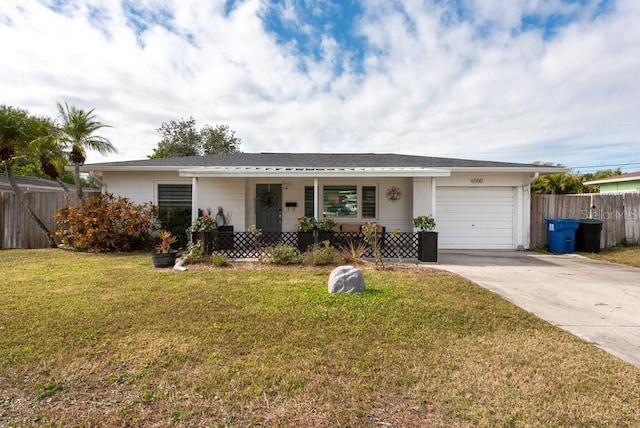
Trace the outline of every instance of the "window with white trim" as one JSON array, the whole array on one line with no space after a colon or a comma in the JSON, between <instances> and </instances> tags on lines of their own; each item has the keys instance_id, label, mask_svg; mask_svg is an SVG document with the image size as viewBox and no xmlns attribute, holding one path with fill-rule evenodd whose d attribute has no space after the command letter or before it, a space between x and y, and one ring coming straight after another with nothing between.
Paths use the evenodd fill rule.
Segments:
<instances>
[{"instance_id":1,"label":"window with white trim","mask_svg":"<svg viewBox=\"0 0 640 428\"><path fill-rule=\"evenodd\" d=\"M377 215L377 186L338 185L326 185L321 187L321 210L322 214L332 218L341 219L355 219L359 218L364 219L375 219ZM313 186L305 186L304 191L304 215L308 217L313 217L314 213L314 190Z\"/></svg>"},{"instance_id":2,"label":"window with white trim","mask_svg":"<svg viewBox=\"0 0 640 428\"><path fill-rule=\"evenodd\" d=\"M159 208L192 208L192 188L191 184L158 184L157 204Z\"/></svg>"}]
</instances>

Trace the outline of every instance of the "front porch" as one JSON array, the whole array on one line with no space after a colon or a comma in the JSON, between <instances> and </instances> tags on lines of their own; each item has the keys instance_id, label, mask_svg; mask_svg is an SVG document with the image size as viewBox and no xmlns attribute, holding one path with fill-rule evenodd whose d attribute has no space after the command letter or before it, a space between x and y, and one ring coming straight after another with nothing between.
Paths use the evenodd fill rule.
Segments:
<instances>
[{"instance_id":1,"label":"front porch","mask_svg":"<svg viewBox=\"0 0 640 428\"><path fill-rule=\"evenodd\" d=\"M303 241L307 237L298 232L223 232L215 231L202 234L193 238L203 240L205 254L220 253L231 259L242 258L258 258L266 247L278 245L289 245L304 251L307 241ZM384 233L379 236L381 256L385 258L419 259L419 233L409 232L397 232L395 233ZM350 243L358 244L364 242L364 237L361 233L347 232L323 232L321 236L315 235L311 243L321 243L327 239L330 244L339 249L348 247ZM363 257L373 257L373 250L369 246Z\"/></svg>"}]
</instances>

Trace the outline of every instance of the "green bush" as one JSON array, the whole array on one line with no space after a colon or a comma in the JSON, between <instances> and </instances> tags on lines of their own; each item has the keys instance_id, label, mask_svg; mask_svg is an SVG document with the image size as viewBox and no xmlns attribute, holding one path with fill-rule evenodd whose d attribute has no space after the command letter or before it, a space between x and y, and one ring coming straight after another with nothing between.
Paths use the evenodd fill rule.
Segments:
<instances>
[{"instance_id":1,"label":"green bush","mask_svg":"<svg viewBox=\"0 0 640 428\"><path fill-rule=\"evenodd\" d=\"M162 228L169 231L178 238L178 247L186 248L189 238L186 231L191 224L191 208L184 208L177 207L173 208L160 208L158 212L158 217Z\"/></svg>"},{"instance_id":2,"label":"green bush","mask_svg":"<svg viewBox=\"0 0 640 428\"><path fill-rule=\"evenodd\" d=\"M93 196L87 199L82 208L76 207L66 207L61 209L54 215L57 227L56 234L60 239L61 243L81 251L107 252L130 251L144 249L151 249L155 232L159 229L157 217L157 207L150 203L137 205L127 198L108 193Z\"/></svg>"},{"instance_id":3,"label":"green bush","mask_svg":"<svg viewBox=\"0 0 640 428\"><path fill-rule=\"evenodd\" d=\"M302 258L297 248L289 245L281 244L275 246L266 248L262 257L262 262L269 264L286 265L295 264L299 264L302 262Z\"/></svg>"},{"instance_id":4,"label":"green bush","mask_svg":"<svg viewBox=\"0 0 640 428\"><path fill-rule=\"evenodd\" d=\"M218 253L214 253L210 258L211 264L216 267L223 267L228 265L228 261L226 256L223 254Z\"/></svg>"},{"instance_id":5,"label":"green bush","mask_svg":"<svg viewBox=\"0 0 640 428\"><path fill-rule=\"evenodd\" d=\"M186 251L184 252L183 257L187 264L192 263L200 263L205 261L207 257L204 252L204 243L200 240L194 241L196 242L190 241L188 242Z\"/></svg>"},{"instance_id":6,"label":"green bush","mask_svg":"<svg viewBox=\"0 0 640 428\"><path fill-rule=\"evenodd\" d=\"M336 264L344 264L345 259L339 251L334 247L330 245L329 241L324 241L324 242L316 245L302 255L304 264L316 266Z\"/></svg>"}]
</instances>

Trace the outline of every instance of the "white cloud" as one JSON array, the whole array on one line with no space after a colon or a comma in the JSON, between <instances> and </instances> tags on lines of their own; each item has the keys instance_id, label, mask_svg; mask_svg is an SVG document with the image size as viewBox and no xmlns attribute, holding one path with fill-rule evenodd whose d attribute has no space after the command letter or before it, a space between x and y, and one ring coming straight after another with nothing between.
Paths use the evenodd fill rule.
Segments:
<instances>
[{"instance_id":1,"label":"white cloud","mask_svg":"<svg viewBox=\"0 0 640 428\"><path fill-rule=\"evenodd\" d=\"M624 162L637 157L640 145L637 115L640 105L640 57L636 52L640 42L640 4L631 0L618 1L612 13L592 18L597 1L584 8L558 0L507 2L467 1L464 17L456 16L442 4L407 0L401 3L371 0L363 4L364 12L348 31L366 40L363 64L357 65L358 52L349 51L332 36L332 28L314 28L299 3L288 0L281 9L282 19L318 42L320 57L303 51L295 42L282 44L265 27L263 19L272 6L265 0L237 1L226 14L224 1L140 1L128 3L144 11L165 9L163 26L146 21L147 30L139 32L127 21L121 1L93 0L59 14L35 0L4 0L0 5L0 37L3 47L0 88L0 102L41 114L56 116L55 102L65 101L86 109L94 108L100 120L114 127L103 132L121 151L108 159L142 159L152 152L161 122L193 116L200 125L228 124L242 140L242 151L392 152L529 162L537 159L575 165ZM546 39L542 28L519 29L523 14L572 16L577 20L557 28L554 36ZM103 161L102 157L92 153L88 161Z\"/></svg>"}]
</instances>

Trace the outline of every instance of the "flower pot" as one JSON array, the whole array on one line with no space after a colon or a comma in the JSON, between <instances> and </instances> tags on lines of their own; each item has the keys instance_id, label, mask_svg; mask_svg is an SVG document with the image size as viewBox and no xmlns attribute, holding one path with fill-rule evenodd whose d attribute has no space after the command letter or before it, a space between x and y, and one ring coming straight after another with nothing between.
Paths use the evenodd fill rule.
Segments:
<instances>
[{"instance_id":1,"label":"flower pot","mask_svg":"<svg viewBox=\"0 0 640 428\"><path fill-rule=\"evenodd\" d=\"M313 232L309 231L301 232L299 231L297 235L298 241L297 247L301 252L305 252L310 247L314 246L314 239Z\"/></svg>"},{"instance_id":2,"label":"flower pot","mask_svg":"<svg viewBox=\"0 0 640 428\"><path fill-rule=\"evenodd\" d=\"M419 261L426 262L437 262L438 256L438 232L428 231L422 231L418 233L418 257Z\"/></svg>"},{"instance_id":3,"label":"flower pot","mask_svg":"<svg viewBox=\"0 0 640 428\"><path fill-rule=\"evenodd\" d=\"M234 226L219 226L217 229L217 237L214 248L217 250L232 250L234 247Z\"/></svg>"},{"instance_id":4,"label":"flower pot","mask_svg":"<svg viewBox=\"0 0 640 428\"><path fill-rule=\"evenodd\" d=\"M191 238L193 242L201 241L204 254L208 255L212 254L216 244L217 236L217 231L210 231L208 232L196 232L192 233L192 237Z\"/></svg>"},{"instance_id":5,"label":"flower pot","mask_svg":"<svg viewBox=\"0 0 640 428\"><path fill-rule=\"evenodd\" d=\"M175 264L177 253L178 252L174 250L167 253L151 253L154 268L160 268L173 267Z\"/></svg>"},{"instance_id":6,"label":"flower pot","mask_svg":"<svg viewBox=\"0 0 640 428\"><path fill-rule=\"evenodd\" d=\"M334 243L334 233L331 231L318 231L317 242L318 244L322 244L325 241L329 241L329 245L332 246Z\"/></svg>"}]
</instances>

